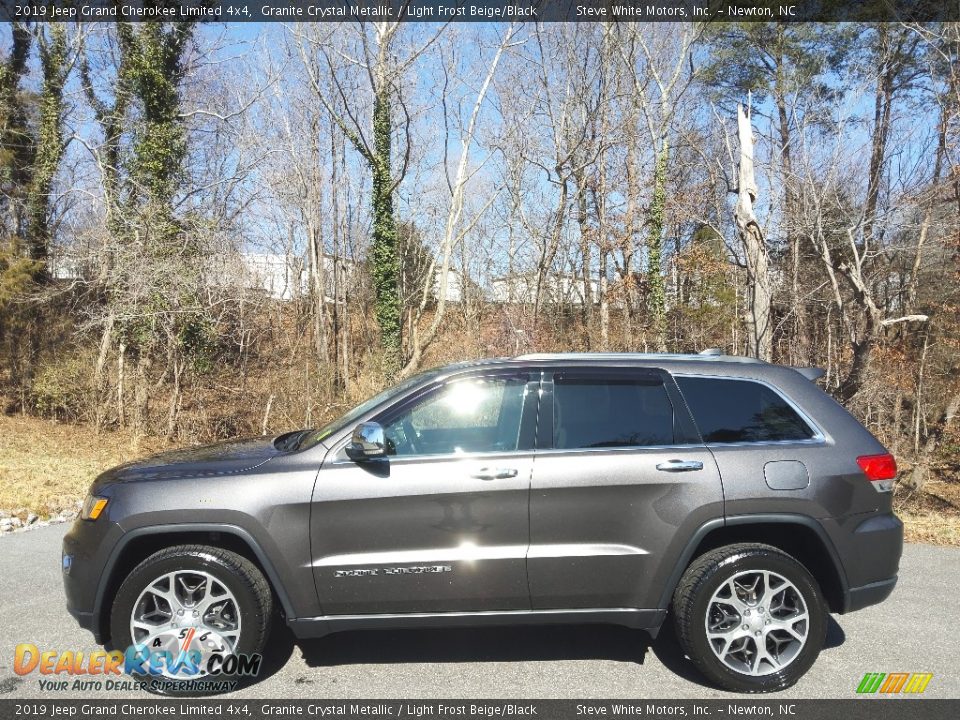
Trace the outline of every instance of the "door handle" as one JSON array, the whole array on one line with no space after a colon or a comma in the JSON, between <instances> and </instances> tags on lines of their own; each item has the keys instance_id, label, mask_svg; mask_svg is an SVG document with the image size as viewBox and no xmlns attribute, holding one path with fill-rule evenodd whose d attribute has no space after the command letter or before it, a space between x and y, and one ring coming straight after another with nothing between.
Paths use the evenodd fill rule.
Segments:
<instances>
[{"instance_id":1,"label":"door handle","mask_svg":"<svg viewBox=\"0 0 960 720\"><path fill-rule=\"evenodd\" d=\"M694 460L684 460L674 459L656 465L656 470L667 472L679 472L703 470L703 462Z\"/></svg>"},{"instance_id":2,"label":"door handle","mask_svg":"<svg viewBox=\"0 0 960 720\"><path fill-rule=\"evenodd\" d=\"M484 467L471 474L472 478L483 480L487 480L502 479L516 477L518 473L517 469L511 468L496 468Z\"/></svg>"}]
</instances>

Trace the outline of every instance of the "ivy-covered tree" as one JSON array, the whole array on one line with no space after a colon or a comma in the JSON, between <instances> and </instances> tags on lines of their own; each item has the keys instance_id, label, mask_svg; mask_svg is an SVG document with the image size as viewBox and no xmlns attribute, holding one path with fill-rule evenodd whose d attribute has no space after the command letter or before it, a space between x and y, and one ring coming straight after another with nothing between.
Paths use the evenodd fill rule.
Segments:
<instances>
[{"instance_id":1,"label":"ivy-covered tree","mask_svg":"<svg viewBox=\"0 0 960 720\"><path fill-rule=\"evenodd\" d=\"M64 24L53 23L36 29L36 36L42 76L42 83L38 106L38 118L33 161L26 205L26 241L28 258L36 264L35 277L39 280L47 275L51 239L49 221L52 187L65 151L64 128L64 88L72 63Z\"/></svg>"},{"instance_id":2,"label":"ivy-covered tree","mask_svg":"<svg viewBox=\"0 0 960 720\"><path fill-rule=\"evenodd\" d=\"M33 144L28 121L27 100L21 84L25 73L33 37L26 25L16 23L11 26L11 42L8 54L0 66L0 191L0 286L0 313L9 301L23 291L34 275L35 266L23 252L23 240L24 222L23 199L29 180L29 170L32 159ZM0 335L3 335L3 316L0 314Z\"/></svg>"},{"instance_id":3,"label":"ivy-covered tree","mask_svg":"<svg viewBox=\"0 0 960 720\"><path fill-rule=\"evenodd\" d=\"M181 105L181 88L185 74L184 52L195 30L195 24L149 22L140 24L119 42L125 55L121 80L129 90L131 104L136 111L122 203L126 267L122 270L125 277L145 272L151 277L147 292L134 292L135 313L124 307L125 320L120 324L121 341L136 357L135 424L141 425L147 412L149 372L155 356L163 362L162 376L170 379L171 390L166 435L170 436L175 432L183 375L189 364L202 369L207 358L209 327L195 290L199 256L194 234L177 213L176 204L184 188L187 140Z\"/></svg>"},{"instance_id":4,"label":"ivy-covered tree","mask_svg":"<svg viewBox=\"0 0 960 720\"><path fill-rule=\"evenodd\" d=\"M12 24L12 41L8 58L0 67L0 173L4 187L2 227L7 238L4 264L18 277L26 270L33 281L41 281L47 276L50 241L49 217L51 208L51 191L65 151L63 128L64 104L63 91L75 56L63 24L33 25ZM39 93L26 90L21 85L30 51L35 42L38 51L41 73Z\"/></svg>"},{"instance_id":5,"label":"ivy-covered tree","mask_svg":"<svg viewBox=\"0 0 960 720\"><path fill-rule=\"evenodd\" d=\"M19 387L21 405L25 402L42 348L42 312L10 301L16 298L22 299L48 280L54 184L67 146L64 137L64 87L83 36L78 32L69 42L66 25L12 23L9 55L0 65L0 200L0 338L6 339L13 382ZM31 50L35 46L39 55L40 76L38 89L28 89L23 86Z\"/></svg>"},{"instance_id":6,"label":"ivy-covered tree","mask_svg":"<svg viewBox=\"0 0 960 720\"><path fill-rule=\"evenodd\" d=\"M340 130L363 159L371 174L372 231L369 257L374 296L374 313L379 327L383 358L383 371L387 377L393 376L401 370L403 361L403 305L399 286L401 270L398 249L398 235L394 204L395 191L405 173L409 154L408 142L402 167L395 174L393 162L393 136L396 131L394 112L400 98L400 80L403 73L421 52L414 50L406 62L397 59L397 48L401 22L376 22L360 24L363 73L372 99L367 126L353 96L360 88L349 85L335 56L334 41L330 34L314 32L298 36L299 47L310 82L318 98ZM410 117L405 118L405 129L409 132Z\"/></svg>"}]
</instances>

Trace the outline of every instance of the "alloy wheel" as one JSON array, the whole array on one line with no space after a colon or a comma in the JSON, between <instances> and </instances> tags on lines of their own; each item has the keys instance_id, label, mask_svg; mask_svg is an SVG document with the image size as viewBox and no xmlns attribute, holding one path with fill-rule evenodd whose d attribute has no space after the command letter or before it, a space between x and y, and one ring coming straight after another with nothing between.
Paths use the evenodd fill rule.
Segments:
<instances>
[{"instance_id":1,"label":"alloy wheel","mask_svg":"<svg viewBox=\"0 0 960 720\"><path fill-rule=\"evenodd\" d=\"M135 646L150 642L152 648L170 652L173 657L184 651L198 651L203 655L213 652L232 654L237 646L241 630L240 607L234 595L226 585L207 572L196 570L185 570L166 573L158 577L147 585L134 603L130 621L130 632Z\"/></svg>"},{"instance_id":2,"label":"alloy wheel","mask_svg":"<svg viewBox=\"0 0 960 720\"><path fill-rule=\"evenodd\" d=\"M781 671L797 658L806 643L809 631L809 612L803 596L794 584L782 575L768 570L751 570L737 573L722 583L712 596L707 606L705 625L708 643L716 656L725 666L738 673L753 676L762 676Z\"/></svg>"}]
</instances>

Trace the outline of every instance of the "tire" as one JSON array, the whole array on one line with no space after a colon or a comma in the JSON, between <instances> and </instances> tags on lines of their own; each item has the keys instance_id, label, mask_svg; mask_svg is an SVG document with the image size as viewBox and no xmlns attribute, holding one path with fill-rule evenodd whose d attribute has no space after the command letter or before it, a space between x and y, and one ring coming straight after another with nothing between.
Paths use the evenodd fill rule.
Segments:
<instances>
[{"instance_id":1,"label":"tire","mask_svg":"<svg viewBox=\"0 0 960 720\"><path fill-rule=\"evenodd\" d=\"M826 636L826 609L819 586L805 567L789 555L772 546L756 544L734 544L711 551L696 559L684 573L674 594L673 611L677 637L686 655L709 680L723 689L748 693L774 692L792 686L808 671L818 657ZM708 627L715 632L708 637Z\"/></svg>"},{"instance_id":2,"label":"tire","mask_svg":"<svg viewBox=\"0 0 960 720\"><path fill-rule=\"evenodd\" d=\"M168 650L173 658L179 655L180 637L190 644L189 650L205 650L225 645L229 646L222 655L261 655L261 665L273 615L273 597L269 584L259 569L249 560L231 551L204 545L182 545L164 549L152 555L135 567L123 581L113 601L110 618L111 648L125 652L130 646L142 643L152 648ZM134 678L144 683L147 690L156 694L177 696L208 695L226 692L254 679L248 674L206 674L193 676L134 674ZM132 628L135 610L141 623ZM173 585L175 607L168 599Z\"/></svg>"}]
</instances>

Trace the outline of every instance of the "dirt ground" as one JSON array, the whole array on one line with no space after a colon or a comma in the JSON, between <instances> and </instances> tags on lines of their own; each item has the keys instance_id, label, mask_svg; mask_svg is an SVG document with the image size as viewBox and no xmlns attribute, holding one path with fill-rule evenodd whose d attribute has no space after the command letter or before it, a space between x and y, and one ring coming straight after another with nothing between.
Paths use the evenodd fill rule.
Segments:
<instances>
[{"instance_id":1,"label":"dirt ground","mask_svg":"<svg viewBox=\"0 0 960 720\"><path fill-rule=\"evenodd\" d=\"M88 427L61 423L29 417L0 415L0 511L19 516L25 521L27 513L35 513L43 519L76 509L76 503L84 497L90 484L97 474L110 467L164 449L163 440L149 437L138 440L128 431L97 432ZM904 522L908 541L944 545L960 546L960 477L927 481L922 493L910 492L899 486L895 499L895 509Z\"/></svg>"}]
</instances>

